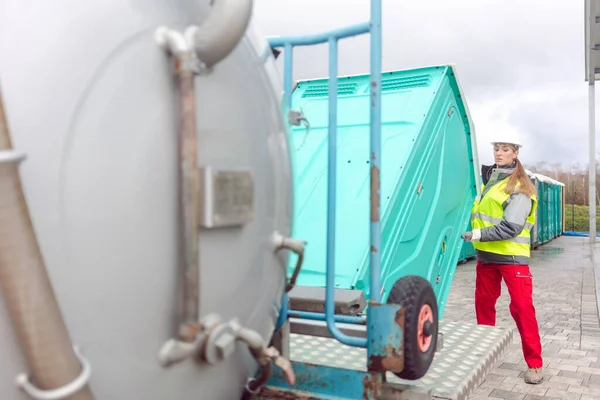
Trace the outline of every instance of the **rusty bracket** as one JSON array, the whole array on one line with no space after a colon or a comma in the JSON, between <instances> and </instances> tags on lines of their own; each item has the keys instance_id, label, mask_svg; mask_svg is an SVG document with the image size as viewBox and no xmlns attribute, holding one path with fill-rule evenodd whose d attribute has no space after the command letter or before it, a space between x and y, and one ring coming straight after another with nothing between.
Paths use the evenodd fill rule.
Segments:
<instances>
[{"instance_id":1,"label":"rusty bracket","mask_svg":"<svg viewBox=\"0 0 600 400\"><path fill-rule=\"evenodd\" d=\"M367 367L369 371L385 373L385 371L389 371L398 373L403 371L404 365L404 352L403 345L404 323L404 310L399 305L393 304L388 304L370 303L367 324L368 339L369 338L367 350Z\"/></svg>"}]
</instances>

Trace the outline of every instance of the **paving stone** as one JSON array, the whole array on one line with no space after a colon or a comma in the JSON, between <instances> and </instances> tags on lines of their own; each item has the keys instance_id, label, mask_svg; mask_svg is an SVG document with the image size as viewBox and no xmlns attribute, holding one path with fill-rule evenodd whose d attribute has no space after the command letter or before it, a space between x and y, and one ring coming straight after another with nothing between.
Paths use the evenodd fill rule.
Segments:
<instances>
[{"instance_id":1,"label":"paving stone","mask_svg":"<svg viewBox=\"0 0 600 400\"><path fill-rule=\"evenodd\" d=\"M525 398L525 394L518 393L504 390L497 389L493 391L492 391L490 395L491 396L497 397L502 399L511 400L522 400Z\"/></svg>"},{"instance_id":2,"label":"paving stone","mask_svg":"<svg viewBox=\"0 0 600 400\"><path fill-rule=\"evenodd\" d=\"M562 376L554 376L550 378L550 382L554 382L565 383L571 385L581 385L583 381L583 379L577 378L573 378Z\"/></svg>"},{"instance_id":3,"label":"paving stone","mask_svg":"<svg viewBox=\"0 0 600 400\"><path fill-rule=\"evenodd\" d=\"M593 357L583 356L583 357L575 355L569 355L569 359L573 359L577 360L588 361L591 363L597 363L598 361L598 357ZM591 368L591 365L590 366Z\"/></svg>"},{"instance_id":4,"label":"paving stone","mask_svg":"<svg viewBox=\"0 0 600 400\"><path fill-rule=\"evenodd\" d=\"M546 392L545 396L552 398L557 398L563 400L581 400L582 395L578 393L573 393L565 391L552 389L550 389Z\"/></svg>"},{"instance_id":5,"label":"paving stone","mask_svg":"<svg viewBox=\"0 0 600 400\"><path fill-rule=\"evenodd\" d=\"M525 396L524 400L555 400L558 398L552 398L547 396L531 395L532 394Z\"/></svg>"},{"instance_id":6,"label":"paving stone","mask_svg":"<svg viewBox=\"0 0 600 400\"><path fill-rule=\"evenodd\" d=\"M558 374L558 376L562 376L579 379L583 379L585 381L589 380L591 375L592 374L587 373L570 371L561 370Z\"/></svg>"},{"instance_id":7,"label":"paving stone","mask_svg":"<svg viewBox=\"0 0 600 400\"><path fill-rule=\"evenodd\" d=\"M541 384L537 385L526 384L526 383L522 381L518 384L511 390L514 392L523 394L527 395L528 394L541 396L545 395L548 390L546 386Z\"/></svg>"},{"instance_id":8,"label":"paving stone","mask_svg":"<svg viewBox=\"0 0 600 400\"><path fill-rule=\"evenodd\" d=\"M579 367L577 371L582 372L595 375L600 375L600 368L581 367Z\"/></svg>"},{"instance_id":9,"label":"paving stone","mask_svg":"<svg viewBox=\"0 0 600 400\"><path fill-rule=\"evenodd\" d=\"M515 387L515 383L502 382L490 381L484 380L479 387L480 388L484 389L488 389L488 388L501 390L510 391Z\"/></svg>"},{"instance_id":10,"label":"paving stone","mask_svg":"<svg viewBox=\"0 0 600 400\"><path fill-rule=\"evenodd\" d=\"M572 355L580 356L584 356L588 353L587 352L579 350L562 349L557 353L561 354Z\"/></svg>"},{"instance_id":11,"label":"paving stone","mask_svg":"<svg viewBox=\"0 0 600 400\"><path fill-rule=\"evenodd\" d=\"M485 380L490 381L496 382L500 382L504 381L507 377L500 375L496 374L492 372L486 375Z\"/></svg>"},{"instance_id":12,"label":"paving stone","mask_svg":"<svg viewBox=\"0 0 600 400\"><path fill-rule=\"evenodd\" d=\"M574 385L570 385L568 389L567 388L567 392L574 393L578 393L582 395L597 395L597 397L600 393L600 390L596 388Z\"/></svg>"},{"instance_id":13,"label":"paving stone","mask_svg":"<svg viewBox=\"0 0 600 400\"><path fill-rule=\"evenodd\" d=\"M590 367L588 366L592 363L589 361L582 360L568 359L564 359L562 360L561 360L560 364L577 366L580 367Z\"/></svg>"},{"instance_id":14,"label":"paving stone","mask_svg":"<svg viewBox=\"0 0 600 400\"><path fill-rule=\"evenodd\" d=\"M551 363L547 364L548 368L563 370L576 372L578 370L579 366L561 363Z\"/></svg>"},{"instance_id":15,"label":"paving stone","mask_svg":"<svg viewBox=\"0 0 600 400\"><path fill-rule=\"evenodd\" d=\"M594 388L600 390L600 382L594 382L590 380L582 382L582 386L585 387Z\"/></svg>"},{"instance_id":16,"label":"paving stone","mask_svg":"<svg viewBox=\"0 0 600 400\"><path fill-rule=\"evenodd\" d=\"M506 363L502 363L498 368L503 369L518 371L520 371L519 372L523 370L523 366L517 364L505 362Z\"/></svg>"},{"instance_id":17,"label":"paving stone","mask_svg":"<svg viewBox=\"0 0 600 400\"><path fill-rule=\"evenodd\" d=\"M488 395L495 389L489 388L476 388L473 393L471 397L471 398L475 398L479 397L484 398L488 398Z\"/></svg>"}]
</instances>

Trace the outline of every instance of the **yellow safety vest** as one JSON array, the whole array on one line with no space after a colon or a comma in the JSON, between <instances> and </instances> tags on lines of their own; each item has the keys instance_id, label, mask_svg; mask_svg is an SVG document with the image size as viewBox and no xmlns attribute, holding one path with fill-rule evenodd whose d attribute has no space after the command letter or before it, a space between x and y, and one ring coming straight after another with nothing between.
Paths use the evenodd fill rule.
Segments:
<instances>
[{"instance_id":1,"label":"yellow safety vest","mask_svg":"<svg viewBox=\"0 0 600 400\"><path fill-rule=\"evenodd\" d=\"M481 229L499 224L503 217L503 203L511 196L504 191L509 178L505 179L491 188L481 199L477 199L472 210L471 223L473 229ZM531 230L534 228L537 205L537 196L530 196L533 201L532 209L526 220L526 224L520 234L513 239L487 242L474 242L473 245L478 250L497 254L530 257L530 242Z\"/></svg>"}]
</instances>

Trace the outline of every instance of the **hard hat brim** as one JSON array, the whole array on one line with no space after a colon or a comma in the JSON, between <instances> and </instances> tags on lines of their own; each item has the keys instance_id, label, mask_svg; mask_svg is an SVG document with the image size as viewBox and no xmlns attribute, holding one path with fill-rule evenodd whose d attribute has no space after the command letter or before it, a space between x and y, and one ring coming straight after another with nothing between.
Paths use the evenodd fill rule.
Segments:
<instances>
[{"instance_id":1,"label":"hard hat brim","mask_svg":"<svg viewBox=\"0 0 600 400\"><path fill-rule=\"evenodd\" d=\"M489 142L493 145L500 143L505 144L509 144L517 146L519 148L523 147L523 145L519 143L514 143L506 141L496 141L494 142Z\"/></svg>"}]
</instances>

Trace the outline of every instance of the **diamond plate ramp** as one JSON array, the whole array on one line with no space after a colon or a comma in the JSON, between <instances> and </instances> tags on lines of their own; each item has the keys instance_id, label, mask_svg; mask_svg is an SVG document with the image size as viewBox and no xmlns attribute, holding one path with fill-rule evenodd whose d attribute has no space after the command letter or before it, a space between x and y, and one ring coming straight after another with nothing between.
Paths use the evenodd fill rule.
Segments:
<instances>
[{"instance_id":1,"label":"diamond plate ramp","mask_svg":"<svg viewBox=\"0 0 600 400\"><path fill-rule=\"evenodd\" d=\"M415 381L401 380L389 372L387 376L388 381L422 389L431 389L434 399L457 400L465 400L482 381L506 350L512 339L512 331L504 328L484 326L454 322L440 322L440 330L443 334L443 348L437 352L432 365L424 377ZM362 371L366 370L366 350L344 345L333 339L294 334L290 334L291 360L296 361L357 370Z\"/></svg>"}]
</instances>

